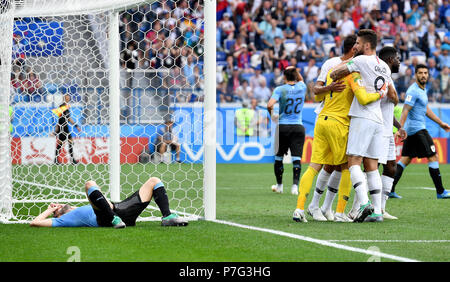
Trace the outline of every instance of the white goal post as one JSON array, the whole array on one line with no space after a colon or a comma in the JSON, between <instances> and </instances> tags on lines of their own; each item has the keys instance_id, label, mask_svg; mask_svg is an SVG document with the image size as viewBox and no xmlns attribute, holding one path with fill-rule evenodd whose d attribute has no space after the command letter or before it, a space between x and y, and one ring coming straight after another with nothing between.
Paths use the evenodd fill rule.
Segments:
<instances>
[{"instance_id":1,"label":"white goal post","mask_svg":"<svg viewBox=\"0 0 450 282\"><path fill-rule=\"evenodd\" d=\"M112 202L118 202L135 192L151 175L161 178L169 194L170 209L191 220L201 219L212 220L216 218L216 38L216 4L215 0L179 1L169 8L154 0L0 0L0 223L28 223L52 202L58 202L82 205L87 203L83 183L93 179ZM59 118L57 113L67 95L70 99L70 115L81 130L70 124L71 138L60 141L53 132ZM175 122L169 133L179 146L171 145L165 154L159 152L167 119ZM152 202L139 219L143 221L160 219L159 209ZM193 72L184 72L188 55L194 58ZM190 158L186 150L203 156L197 159Z\"/></svg>"}]
</instances>

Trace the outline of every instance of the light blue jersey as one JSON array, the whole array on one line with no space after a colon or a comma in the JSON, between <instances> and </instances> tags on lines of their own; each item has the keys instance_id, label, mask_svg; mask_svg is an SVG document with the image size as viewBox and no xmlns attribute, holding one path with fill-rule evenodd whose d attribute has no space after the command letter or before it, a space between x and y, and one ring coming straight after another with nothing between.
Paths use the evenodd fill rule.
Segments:
<instances>
[{"instance_id":1,"label":"light blue jersey","mask_svg":"<svg viewBox=\"0 0 450 282\"><path fill-rule=\"evenodd\" d=\"M279 124L295 124L302 125L302 111L304 104L306 90L307 88L305 82L299 82L293 85L285 84L275 88L271 98L277 100L279 104Z\"/></svg>"},{"instance_id":2,"label":"light blue jersey","mask_svg":"<svg viewBox=\"0 0 450 282\"><path fill-rule=\"evenodd\" d=\"M413 83L408 89L406 93L405 104L412 107L408 114L407 119L405 125L405 129L408 135L409 136L414 134L421 130L426 128L426 116L427 106L428 102L427 91L419 87L417 83Z\"/></svg>"},{"instance_id":3,"label":"light blue jersey","mask_svg":"<svg viewBox=\"0 0 450 282\"><path fill-rule=\"evenodd\" d=\"M87 205L85 206L79 207L63 215L58 218L52 218L52 227L98 227L97 218L91 205Z\"/></svg>"}]
</instances>

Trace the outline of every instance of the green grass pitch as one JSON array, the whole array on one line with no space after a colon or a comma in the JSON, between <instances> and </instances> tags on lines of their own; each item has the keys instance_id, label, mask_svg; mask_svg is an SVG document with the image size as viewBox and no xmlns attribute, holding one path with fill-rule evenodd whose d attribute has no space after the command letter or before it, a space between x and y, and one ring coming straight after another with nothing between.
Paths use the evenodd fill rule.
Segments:
<instances>
[{"instance_id":1,"label":"green grass pitch","mask_svg":"<svg viewBox=\"0 0 450 282\"><path fill-rule=\"evenodd\" d=\"M162 228L159 222L139 222L137 226L119 230L107 228L34 228L21 224L0 224L0 261L67 261L73 258L73 249L78 250L79 259L85 262L108 261L122 261L203 262L207 261L248 262L359 261L364 262L374 258L370 255L285 236L213 222L194 221L186 228ZM392 214L398 216L400 220L377 223L349 223L315 222L311 219L308 223L295 223L292 219L292 213L295 208L297 197L290 194L292 179L291 165L285 165L285 194L274 194L269 187L274 183L273 168L271 164L217 164L217 219L326 241L363 250L376 250L382 253L420 261L450 261L450 230L449 226L450 200L437 200L433 184L426 165L409 165L396 189L404 198L388 200L387 209ZM450 190L450 165L440 165L444 185ZM178 168L186 166L183 175L199 173L189 165L176 164ZM396 261L383 257L380 261ZM201 186L202 180L193 186ZM351 197L347 212L352 202ZM149 170L142 168L143 173ZM302 172L307 169L303 165Z\"/></svg>"}]
</instances>

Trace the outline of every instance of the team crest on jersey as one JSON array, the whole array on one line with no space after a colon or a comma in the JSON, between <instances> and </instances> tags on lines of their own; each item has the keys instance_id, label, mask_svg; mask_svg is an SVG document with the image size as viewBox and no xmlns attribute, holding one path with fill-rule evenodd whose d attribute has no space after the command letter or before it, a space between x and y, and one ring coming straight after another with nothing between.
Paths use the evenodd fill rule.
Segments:
<instances>
[{"instance_id":1,"label":"team crest on jersey","mask_svg":"<svg viewBox=\"0 0 450 282\"><path fill-rule=\"evenodd\" d=\"M359 86L362 87L363 87L362 80L361 79L357 79L356 81Z\"/></svg>"},{"instance_id":2,"label":"team crest on jersey","mask_svg":"<svg viewBox=\"0 0 450 282\"><path fill-rule=\"evenodd\" d=\"M430 147L432 152L435 153L436 149L435 150L435 145L431 145Z\"/></svg>"}]
</instances>

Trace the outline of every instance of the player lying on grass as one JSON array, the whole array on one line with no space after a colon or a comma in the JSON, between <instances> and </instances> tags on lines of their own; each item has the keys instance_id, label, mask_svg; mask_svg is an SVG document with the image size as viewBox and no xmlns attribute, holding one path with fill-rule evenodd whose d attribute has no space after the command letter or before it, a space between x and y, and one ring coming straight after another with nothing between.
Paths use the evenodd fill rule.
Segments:
<instances>
[{"instance_id":1,"label":"player lying on grass","mask_svg":"<svg viewBox=\"0 0 450 282\"><path fill-rule=\"evenodd\" d=\"M141 188L123 201L118 203L112 203L107 200L101 192L97 184L93 181L87 181L85 185L86 192L90 205L75 207L65 204L50 204L48 208L31 222L30 226L41 227L106 227L123 228L126 226L134 226L137 218L145 209L153 198L158 206L162 214L161 226L185 226L189 223L176 214L172 213L169 208L169 201L163 184L159 178L151 177L141 186ZM54 218L48 218L51 214Z\"/></svg>"}]
</instances>

